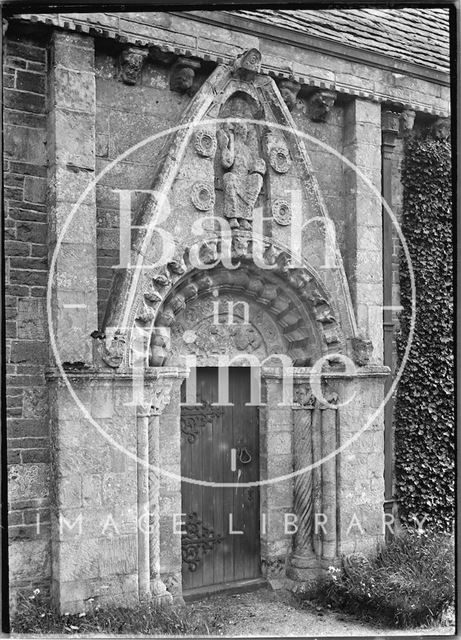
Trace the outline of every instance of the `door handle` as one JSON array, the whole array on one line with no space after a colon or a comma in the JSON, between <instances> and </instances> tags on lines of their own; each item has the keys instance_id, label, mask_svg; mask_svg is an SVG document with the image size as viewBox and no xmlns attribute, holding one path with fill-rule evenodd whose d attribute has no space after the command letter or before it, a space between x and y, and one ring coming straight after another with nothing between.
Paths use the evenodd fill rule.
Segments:
<instances>
[{"instance_id":1,"label":"door handle","mask_svg":"<svg viewBox=\"0 0 461 640\"><path fill-rule=\"evenodd\" d=\"M242 447L237 449L237 453L238 459L242 464L248 464L252 461L252 457L250 453L246 447Z\"/></svg>"}]
</instances>

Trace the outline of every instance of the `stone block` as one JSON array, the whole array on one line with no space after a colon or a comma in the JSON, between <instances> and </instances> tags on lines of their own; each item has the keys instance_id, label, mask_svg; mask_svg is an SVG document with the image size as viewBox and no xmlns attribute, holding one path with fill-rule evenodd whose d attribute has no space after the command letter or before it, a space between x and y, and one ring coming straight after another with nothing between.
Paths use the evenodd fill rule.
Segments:
<instances>
[{"instance_id":1,"label":"stone block","mask_svg":"<svg viewBox=\"0 0 461 640\"><path fill-rule=\"evenodd\" d=\"M45 340L46 336L45 321L45 306L44 301L36 298L18 298L18 338L29 340Z\"/></svg>"},{"instance_id":2,"label":"stone block","mask_svg":"<svg viewBox=\"0 0 461 640\"><path fill-rule=\"evenodd\" d=\"M291 454L292 442L292 436L291 432L287 431L281 432L274 432L268 429L267 438L267 449L269 453L280 455Z\"/></svg>"},{"instance_id":3,"label":"stone block","mask_svg":"<svg viewBox=\"0 0 461 640\"><path fill-rule=\"evenodd\" d=\"M45 94L45 75L38 73L31 73L30 71L26 71L18 70L16 73L16 87L18 90L36 93L39 94Z\"/></svg>"},{"instance_id":4,"label":"stone block","mask_svg":"<svg viewBox=\"0 0 461 640\"><path fill-rule=\"evenodd\" d=\"M94 65L94 51L93 40L77 34L63 33L59 33L59 38L55 36L55 41L54 60L56 65L72 70L89 71L93 71Z\"/></svg>"},{"instance_id":5,"label":"stone block","mask_svg":"<svg viewBox=\"0 0 461 640\"><path fill-rule=\"evenodd\" d=\"M19 464L17 465L11 465L8 470L8 497L9 503L38 498L43 499L48 498L49 492L49 464Z\"/></svg>"},{"instance_id":6,"label":"stone block","mask_svg":"<svg viewBox=\"0 0 461 640\"><path fill-rule=\"evenodd\" d=\"M382 230L380 226L360 226L360 231L357 235L357 250L365 252L366 251L381 251L382 241Z\"/></svg>"},{"instance_id":7,"label":"stone block","mask_svg":"<svg viewBox=\"0 0 461 640\"><path fill-rule=\"evenodd\" d=\"M102 504L102 474L90 474L88 475L82 476L82 502L84 507L97 506Z\"/></svg>"},{"instance_id":8,"label":"stone block","mask_svg":"<svg viewBox=\"0 0 461 640\"><path fill-rule=\"evenodd\" d=\"M32 363L45 364L48 359L48 346L46 342L32 341L13 341L12 345L10 361L17 364L22 363Z\"/></svg>"},{"instance_id":9,"label":"stone block","mask_svg":"<svg viewBox=\"0 0 461 640\"><path fill-rule=\"evenodd\" d=\"M55 67L52 78L54 93L54 106L59 109L63 109L91 114L95 114L95 82L94 73L86 71L81 71L71 70L61 67Z\"/></svg>"},{"instance_id":10,"label":"stone block","mask_svg":"<svg viewBox=\"0 0 461 640\"><path fill-rule=\"evenodd\" d=\"M80 507L82 503L82 477L78 472L73 474L64 476L56 480L57 485L56 490L59 507L64 509L74 507Z\"/></svg>"},{"instance_id":11,"label":"stone block","mask_svg":"<svg viewBox=\"0 0 461 640\"><path fill-rule=\"evenodd\" d=\"M51 555L50 542L45 538L38 538L33 540L15 540L10 543L8 556L9 564L10 584L12 585L24 582L35 582L48 579L50 577L51 565Z\"/></svg>"},{"instance_id":12,"label":"stone block","mask_svg":"<svg viewBox=\"0 0 461 640\"><path fill-rule=\"evenodd\" d=\"M129 504L135 502L137 499L137 481L135 472L131 474L125 473L105 473L103 476L102 488L103 494L103 505Z\"/></svg>"},{"instance_id":13,"label":"stone block","mask_svg":"<svg viewBox=\"0 0 461 640\"><path fill-rule=\"evenodd\" d=\"M95 419L112 417L114 410L113 389L110 385L104 386L101 385L97 388L93 389L91 404L91 414Z\"/></svg>"},{"instance_id":14,"label":"stone block","mask_svg":"<svg viewBox=\"0 0 461 640\"><path fill-rule=\"evenodd\" d=\"M74 211L72 205L67 202L60 202L51 207L50 212L50 217L53 226L50 230L50 235L56 240L61 237L63 243L72 245L73 244L77 245L86 244L90 242L96 242L95 213L95 207L92 205L81 204ZM62 236L56 235L62 233L65 223L66 227Z\"/></svg>"},{"instance_id":15,"label":"stone block","mask_svg":"<svg viewBox=\"0 0 461 640\"><path fill-rule=\"evenodd\" d=\"M157 134L165 133L154 140L147 143L131 153L123 160L134 163L155 164L165 140L166 132L175 125L181 112L182 105L178 103L177 94L170 92L158 91L151 89L150 101L159 103L158 111L155 115L145 114L142 119L133 120L132 111L111 111L110 118L110 149L109 156L114 159L129 150L135 145L145 141Z\"/></svg>"},{"instance_id":16,"label":"stone block","mask_svg":"<svg viewBox=\"0 0 461 640\"><path fill-rule=\"evenodd\" d=\"M54 113L54 129L51 133L51 139L54 141L56 162L65 165L70 165L85 169L94 170L95 166L95 128L94 117L92 114L63 110L57 108ZM75 201L74 197L69 201Z\"/></svg>"},{"instance_id":17,"label":"stone block","mask_svg":"<svg viewBox=\"0 0 461 640\"><path fill-rule=\"evenodd\" d=\"M3 92L4 107L20 111L24 111L32 113L41 114L45 112L45 96L29 92L17 91L13 89L5 88Z\"/></svg>"}]
</instances>

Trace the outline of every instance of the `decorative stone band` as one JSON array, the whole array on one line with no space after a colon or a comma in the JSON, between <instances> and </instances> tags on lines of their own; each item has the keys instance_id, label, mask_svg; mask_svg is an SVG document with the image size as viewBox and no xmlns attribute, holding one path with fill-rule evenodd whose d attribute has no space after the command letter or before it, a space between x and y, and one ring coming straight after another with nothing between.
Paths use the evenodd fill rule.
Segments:
<instances>
[{"instance_id":1,"label":"decorative stone band","mask_svg":"<svg viewBox=\"0 0 461 640\"><path fill-rule=\"evenodd\" d=\"M169 44L154 35L148 38L142 37L126 32L122 33L112 25L102 26L91 22L91 14L86 18L82 15L81 19L76 19L74 14L71 19L64 14L23 14L12 16L11 20L17 20L35 23L40 23L102 38L112 39L124 44L133 45L140 48L144 47L150 51L152 56L164 59L165 55L179 57L189 57L219 64L233 62L233 56L219 55L212 51L202 49L198 50L176 44ZM432 105L413 100L410 102L395 100L385 93L375 90L371 92L348 84L332 82L324 78L295 74L280 69L262 61L260 73L281 80L288 80L304 86L334 91L347 96L353 96L378 102L384 102L389 105L445 117L449 116L449 105L446 110L434 108Z\"/></svg>"}]
</instances>

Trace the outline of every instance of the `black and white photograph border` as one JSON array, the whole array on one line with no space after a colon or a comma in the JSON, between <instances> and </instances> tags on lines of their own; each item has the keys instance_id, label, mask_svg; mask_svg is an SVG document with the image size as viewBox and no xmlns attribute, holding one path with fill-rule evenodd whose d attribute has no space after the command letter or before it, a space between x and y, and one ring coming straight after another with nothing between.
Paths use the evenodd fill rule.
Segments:
<instances>
[{"instance_id":1,"label":"black and white photograph border","mask_svg":"<svg viewBox=\"0 0 461 640\"><path fill-rule=\"evenodd\" d=\"M459 8L456 2L239 4L24 2L2 4L3 273L2 531L2 632L12 637L318 637L454 636L457 631L455 547L457 513L454 366L454 247L456 187L456 97Z\"/></svg>"}]
</instances>

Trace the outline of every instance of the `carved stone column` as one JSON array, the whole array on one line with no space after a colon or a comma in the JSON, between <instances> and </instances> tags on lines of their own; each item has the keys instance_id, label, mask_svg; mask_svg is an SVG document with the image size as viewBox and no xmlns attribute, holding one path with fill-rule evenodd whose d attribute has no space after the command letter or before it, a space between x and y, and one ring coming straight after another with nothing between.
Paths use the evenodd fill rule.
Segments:
<instances>
[{"instance_id":1,"label":"carved stone column","mask_svg":"<svg viewBox=\"0 0 461 640\"><path fill-rule=\"evenodd\" d=\"M334 560L337 556L337 456L333 455L327 459L331 454L335 454L337 447L337 407L331 406L339 401L336 393L327 389L323 394L327 404L320 403L319 408L321 415L321 441L322 469L322 512L325 523L322 539L322 559Z\"/></svg>"},{"instance_id":2,"label":"carved stone column","mask_svg":"<svg viewBox=\"0 0 461 640\"><path fill-rule=\"evenodd\" d=\"M164 604L172 602L173 598L167 589L161 578L160 555L160 509L159 502L160 486L158 469L160 464L159 445L160 416L166 406L170 401L170 396L173 383L173 379L160 374L154 385L152 399L152 410L149 421L148 445L149 457L149 502L150 506L149 525L150 532L149 541L150 583L150 592L153 599L158 603Z\"/></svg>"},{"instance_id":3,"label":"carved stone column","mask_svg":"<svg viewBox=\"0 0 461 640\"><path fill-rule=\"evenodd\" d=\"M294 477L294 511L298 519L297 523L298 529L294 541L294 547L287 576L296 580L305 580L312 576L318 565L313 544L314 504L313 479L313 470L310 469ZM306 385L299 386L294 400L298 403L293 407L293 431L294 471L300 471L309 467L313 464L313 440L314 410L316 402L315 396L309 393Z\"/></svg>"},{"instance_id":4,"label":"carved stone column","mask_svg":"<svg viewBox=\"0 0 461 640\"><path fill-rule=\"evenodd\" d=\"M150 594L149 527L149 430L150 405L138 405L137 410L137 458L138 456L137 471L138 543L138 590L140 599L147 599Z\"/></svg>"}]
</instances>

